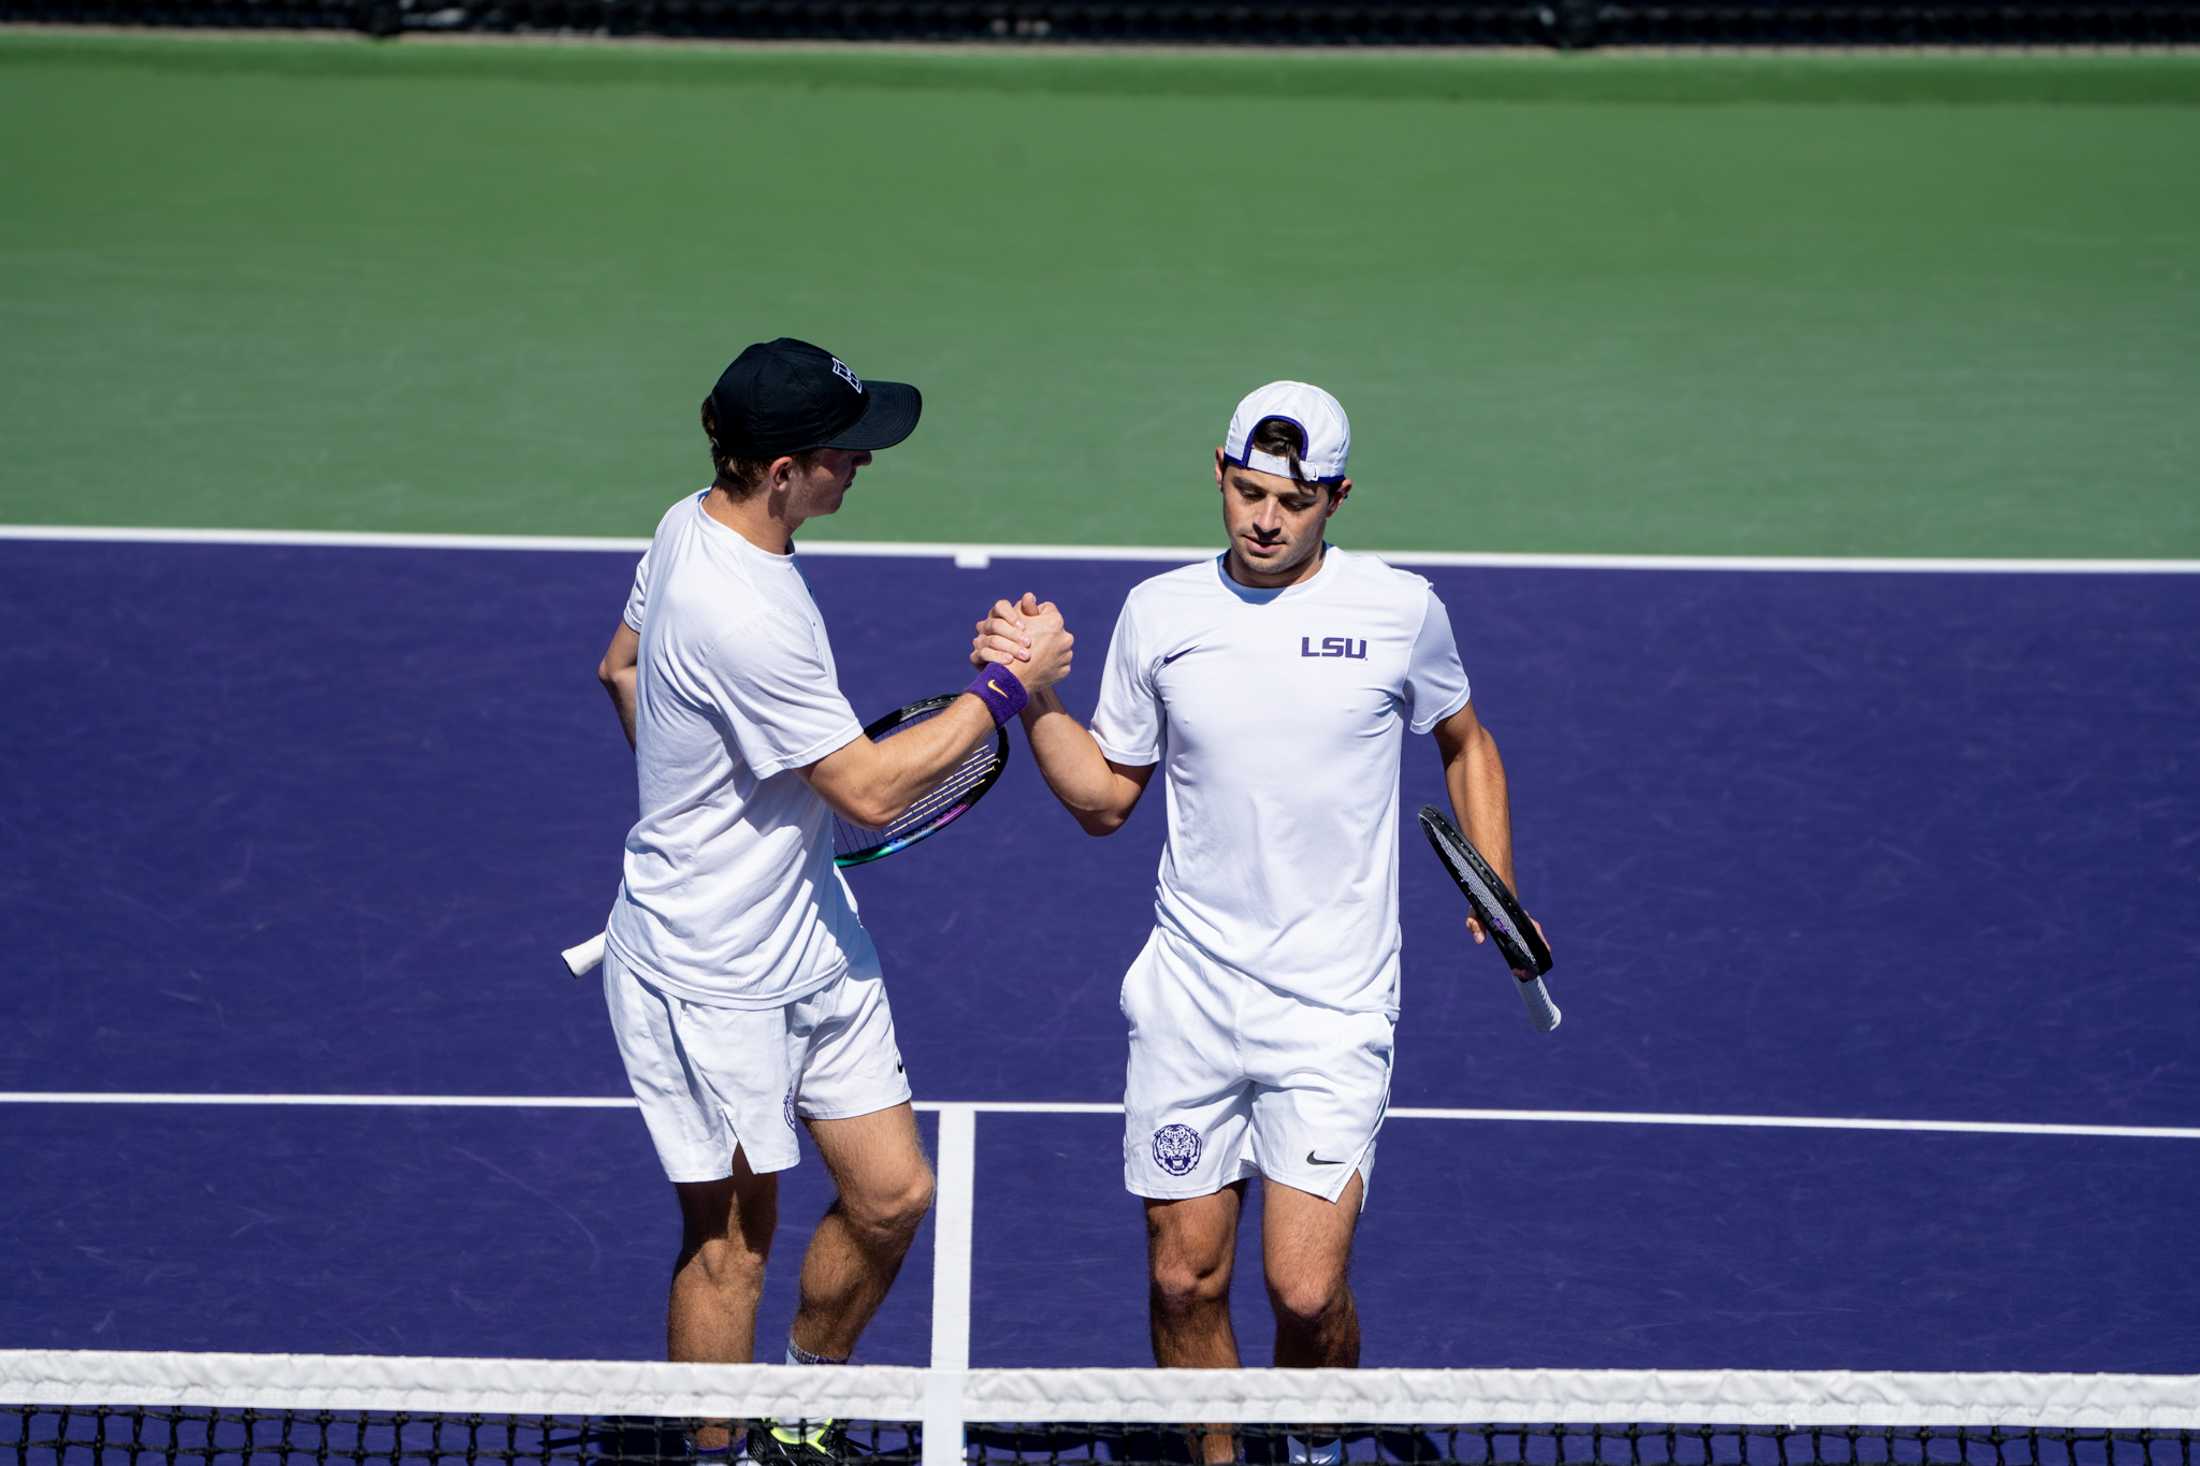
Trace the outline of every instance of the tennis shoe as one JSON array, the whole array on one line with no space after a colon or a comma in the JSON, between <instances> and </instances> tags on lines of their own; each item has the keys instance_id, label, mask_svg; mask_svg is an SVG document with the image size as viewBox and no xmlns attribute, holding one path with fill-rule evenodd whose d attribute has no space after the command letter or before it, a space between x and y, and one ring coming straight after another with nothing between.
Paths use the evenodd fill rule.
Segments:
<instances>
[{"instance_id":1,"label":"tennis shoe","mask_svg":"<svg viewBox=\"0 0 2200 1466\"><path fill-rule=\"evenodd\" d=\"M837 1466L852 1459L854 1455L847 1442L844 1428L836 1421L773 1421L761 1430L751 1429L748 1438L748 1458L757 1466Z\"/></svg>"}]
</instances>

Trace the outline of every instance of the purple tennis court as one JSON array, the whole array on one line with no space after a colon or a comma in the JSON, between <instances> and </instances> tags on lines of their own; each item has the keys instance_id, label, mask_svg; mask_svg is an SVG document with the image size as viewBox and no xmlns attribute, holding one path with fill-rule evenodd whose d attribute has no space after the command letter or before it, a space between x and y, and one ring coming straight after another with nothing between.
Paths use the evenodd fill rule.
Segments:
<instances>
[{"instance_id":1,"label":"purple tennis court","mask_svg":"<svg viewBox=\"0 0 2200 1466\"><path fill-rule=\"evenodd\" d=\"M1767 572L1429 566L1512 776L1523 895L1552 934L1565 1027L1534 1034L1494 957L1463 944L1456 893L1402 822L1406 978L1396 1086L1355 1269L1372 1365L2189 1372L2200 1353L2200 1076L2188 988L2200 945L2200 576ZM89 542L0 542L0 584L21 684L0 744L8 779L0 929L17 960L0 1069L0 1212L11 1240L0 1334L20 1347L655 1359L677 1220L619 1069L596 988L565 977L555 953L601 925L633 801L631 763L592 670L618 616L633 553ZM1133 1365L1147 1362L1139 1209L1120 1187L1121 973L1147 932L1159 811L1094 842L1053 803L1019 747L1000 790L925 850L856 872L932 1145L960 1147L969 1253L936 1274L929 1228L865 1345L866 1363L928 1363L942 1289L966 1289L973 1365ZM854 703L868 713L959 684L970 624L994 596L1034 589L1062 604L1091 654L1065 691L1083 712L1123 593L1163 562L805 556ZM827 1192L813 1155L789 1183L783 1261ZM1410 809L1440 788L1434 749L1409 740L1402 791ZM1247 1360L1265 1359L1267 1312L1247 1274L1237 1310ZM759 1328L784 1330L794 1270L780 1266Z\"/></svg>"}]
</instances>

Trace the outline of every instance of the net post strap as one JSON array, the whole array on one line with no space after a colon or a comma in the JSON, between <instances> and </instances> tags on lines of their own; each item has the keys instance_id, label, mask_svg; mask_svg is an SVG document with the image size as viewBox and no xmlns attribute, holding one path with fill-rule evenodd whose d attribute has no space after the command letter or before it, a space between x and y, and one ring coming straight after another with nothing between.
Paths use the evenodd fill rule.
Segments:
<instances>
[{"instance_id":1,"label":"net post strap","mask_svg":"<svg viewBox=\"0 0 2200 1466\"><path fill-rule=\"evenodd\" d=\"M969 1418L966 1414L965 1386L968 1371L948 1369L928 1370L925 1384L921 1466L965 1466L964 1427Z\"/></svg>"},{"instance_id":2,"label":"net post strap","mask_svg":"<svg viewBox=\"0 0 2200 1466\"><path fill-rule=\"evenodd\" d=\"M962 1371L864 1365L822 1370L779 1365L695 1365L652 1362L19 1350L0 1352L0 1403L35 1405L164 1405L542 1415L776 1416L911 1422L1115 1422L1167 1425L1186 1421L1433 1425L1467 1422L1613 1423L2200 1430L2200 1375L1699 1370L1346 1370L974 1369ZM951 1428L926 1452L960 1460L960 1432Z\"/></svg>"}]
</instances>

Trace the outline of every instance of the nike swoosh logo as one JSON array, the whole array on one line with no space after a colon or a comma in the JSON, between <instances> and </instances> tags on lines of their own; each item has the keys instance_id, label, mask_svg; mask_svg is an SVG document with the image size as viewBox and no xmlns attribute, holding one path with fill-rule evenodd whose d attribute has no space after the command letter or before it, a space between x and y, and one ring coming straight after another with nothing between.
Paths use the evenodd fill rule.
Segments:
<instances>
[{"instance_id":1,"label":"nike swoosh logo","mask_svg":"<svg viewBox=\"0 0 2200 1466\"><path fill-rule=\"evenodd\" d=\"M1161 665L1165 666L1197 649L1196 645L1165 656L1161 660Z\"/></svg>"},{"instance_id":2,"label":"nike swoosh logo","mask_svg":"<svg viewBox=\"0 0 2200 1466\"><path fill-rule=\"evenodd\" d=\"M1341 1165L1346 1163L1342 1160L1327 1160L1319 1158L1311 1148L1306 1159L1309 1164L1318 1165Z\"/></svg>"}]
</instances>

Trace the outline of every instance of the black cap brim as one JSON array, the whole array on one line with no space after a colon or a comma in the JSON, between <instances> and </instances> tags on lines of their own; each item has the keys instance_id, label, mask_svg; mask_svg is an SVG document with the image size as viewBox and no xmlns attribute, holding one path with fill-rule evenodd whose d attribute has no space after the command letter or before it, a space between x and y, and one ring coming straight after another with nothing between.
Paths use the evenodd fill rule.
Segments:
<instances>
[{"instance_id":1,"label":"black cap brim","mask_svg":"<svg viewBox=\"0 0 2200 1466\"><path fill-rule=\"evenodd\" d=\"M892 447L906 439L917 426L922 410L921 393L911 384L875 380L865 382L867 403L863 415L832 439L818 446L851 451L874 451Z\"/></svg>"}]
</instances>

